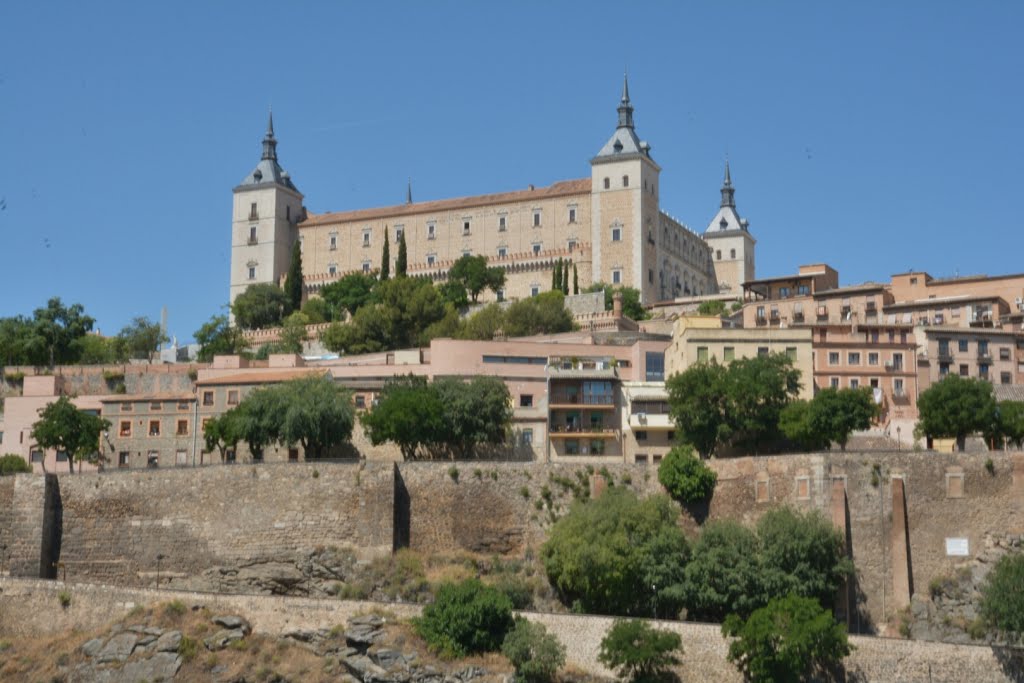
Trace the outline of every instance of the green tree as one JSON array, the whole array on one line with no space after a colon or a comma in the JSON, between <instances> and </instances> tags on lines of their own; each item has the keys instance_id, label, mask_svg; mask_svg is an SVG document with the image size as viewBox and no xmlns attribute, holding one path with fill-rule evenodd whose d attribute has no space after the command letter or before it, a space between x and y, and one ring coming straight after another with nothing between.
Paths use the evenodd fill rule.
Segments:
<instances>
[{"instance_id":1,"label":"green tree","mask_svg":"<svg viewBox=\"0 0 1024 683\"><path fill-rule=\"evenodd\" d=\"M812 418L811 402L804 400L794 400L788 404L780 411L779 422L779 428L786 437L797 444L801 448L808 451L820 449L828 446L828 439L821 433L816 430Z\"/></svg>"},{"instance_id":2,"label":"green tree","mask_svg":"<svg viewBox=\"0 0 1024 683\"><path fill-rule=\"evenodd\" d=\"M997 423L998 435L1004 438L1011 444L1020 449L1024 443L1024 401L1000 401L997 406Z\"/></svg>"},{"instance_id":3,"label":"green tree","mask_svg":"<svg viewBox=\"0 0 1024 683\"><path fill-rule=\"evenodd\" d=\"M435 323L444 319L448 315L448 311L437 290L428 279L405 277L379 283L373 294L374 302L359 309L348 324L335 323L322 334L321 339L330 350L354 354L413 347L429 341L427 331Z\"/></svg>"},{"instance_id":4,"label":"green tree","mask_svg":"<svg viewBox=\"0 0 1024 683\"><path fill-rule=\"evenodd\" d=\"M873 398L871 389L866 387L855 389L839 389L827 388L820 390L810 403L810 421L813 432L828 442L837 443L844 452L850 434L854 431L868 429L878 413L878 407Z\"/></svg>"},{"instance_id":5,"label":"green tree","mask_svg":"<svg viewBox=\"0 0 1024 683\"><path fill-rule=\"evenodd\" d=\"M505 311L503 328L507 337L529 336L539 334L554 334L573 330L574 325L572 315L565 307L563 294L559 291L541 293L536 296L514 302Z\"/></svg>"},{"instance_id":6,"label":"green tree","mask_svg":"<svg viewBox=\"0 0 1024 683\"><path fill-rule=\"evenodd\" d=\"M513 413L511 397L504 381L494 376L475 376L467 381L457 378L440 378L434 381L430 387L445 408L442 428L439 435L444 441L436 445L452 452L456 457L465 458L470 457L475 449L482 445L497 445L506 443Z\"/></svg>"},{"instance_id":7,"label":"green tree","mask_svg":"<svg viewBox=\"0 0 1024 683\"><path fill-rule=\"evenodd\" d=\"M40 448L57 450L67 454L70 473L74 471L73 464L76 459L84 459L93 464L99 463L103 458L100 446L100 434L110 428L110 422L96 415L79 410L66 396L61 396L56 400L39 410L40 419L34 423L31 432L31 437Z\"/></svg>"},{"instance_id":8,"label":"green tree","mask_svg":"<svg viewBox=\"0 0 1024 683\"><path fill-rule=\"evenodd\" d=\"M344 310L354 316L357 311L371 301L373 291L377 282L372 276L359 272L355 272L346 275L337 281L325 286L321 291L321 296L337 314L333 319L344 319Z\"/></svg>"},{"instance_id":9,"label":"green tree","mask_svg":"<svg viewBox=\"0 0 1024 683\"><path fill-rule=\"evenodd\" d=\"M301 311L308 319L310 324L318 324L332 321L335 317L335 310L321 297L313 297L308 299L302 306Z\"/></svg>"},{"instance_id":10,"label":"green tree","mask_svg":"<svg viewBox=\"0 0 1024 683\"><path fill-rule=\"evenodd\" d=\"M387 230L385 227L382 251L380 274L379 278L381 281L388 280L390 276L390 254L389 235Z\"/></svg>"},{"instance_id":11,"label":"green tree","mask_svg":"<svg viewBox=\"0 0 1024 683\"><path fill-rule=\"evenodd\" d=\"M600 282L593 284L584 291L588 293L603 291L605 299L605 311L613 310L613 297L616 292L621 292L623 300L623 312L625 316L637 321L647 319L649 315L642 305L639 289L621 286L617 287Z\"/></svg>"},{"instance_id":12,"label":"green tree","mask_svg":"<svg viewBox=\"0 0 1024 683\"><path fill-rule=\"evenodd\" d=\"M765 513L757 524L757 532L761 548L762 582L768 597L782 597L790 593L815 599L823 606L831 606L838 590L853 571L852 563L845 554L843 536L821 513L815 510L799 512L787 507L780 507Z\"/></svg>"},{"instance_id":13,"label":"green tree","mask_svg":"<svg viewBox=\"0 0 1024 683\"><path fill-rule=\"evenodd\" d=\"M541 551L547 577L564 602L589 613L617 615L658 615L676 617L684 602L684 569L689 552L687 541L677 524L679 509L665 496L654 496L640 500L628 489L614 486L597 499L575 503L569 512L555 523Z\"/></svg>"},{"instance_id":14,"label":"green tree","mask_svg":"<svg viewBox=\"0 0 1024 683\"><path fill-rule=\"evenodd\" d=\"M117 335L115 346L117 350L117 356L122 359L140 359L151 360L161 344L170 341L158 322L152 322L146 317L135 317L130 324L126 325Z\"/></svg>"},{"instance_id":15,"label":"green tree","mask_svg":"<svg viewBox=\"0 0 1024 683\"><path fill-rule=\"evenodd\" d=\"M707 301L703 301L698 307L698 314L706 316L722 316L726 311L726 303L720 300L709 300Z\"/></svg>"},{"instance_id":16,"label":"green tree","mask_svg":"<svg viewBox=\"0 0 1024 683\"><path fill-rule=\"evenodd\" d=\"M210 362L215 355L234 355L241 354L247 351L248 345L242 332L239 328L231 325L227 315L214 315L194 333L195 342L199 344L198 361L203 362Z\"/></svg>"},{"instance_id":17,"label":"green tree","mask_svg":"<svg viewBox=\"0 0 1024 683\"><path fill-rule=\"evenodd\" d=\"M687 617L694 620L720 622L730 614L737 614L744 617L767 602L761 579L760 545L755 533L732 520L714 520L705 524L693 546L691 558L685 569Z\"/></svg>"},{"instance_id":18,"label":"green tree","mask_svg":"<svg viewBox=\"0 0 1024 683\"><path fill-rule=\"evenodd\" d=\"M120 349L117 338L108 338L95 334L88 334L73 340L72 345L72 352L80 364L91 365L108 364L118 362Z\"/></svg>"},{"instance_id":19,"label":"green tree","mask_svg":"<svg viewBox=\"0 0 1024 683\"><path fill-rule=\"evenodd\" d=\"M305 343L308 339L307 326L310 322L309 317L299 311L295 311L283 320L277 352L284 353L301 354Z\"/></svg>"},{"instance_id":20,"label":"green tree","mask_svg":"<svg viewBox=\"0 0 1024 683\"><path fill-rule=\"evenodd\" d=\"M487 267L487 258L481 255L462 255L451 267L449 271L449 280L461 284L468 293L473 303L477 302L479 294L485 289L490 289L495 293L505 285L505 273L500 267Z\"/></svg>"},{"instance_id":21,"label":"green tree","mask_svg":"<svg viewBox=\"0 0 1024 683\"><path fill-rule=\"evenodd\" d=\"M447 658L456 658L474 654L498 650L513 626L512 605L508 597L497 589L484 585L477 579L467 579L457 584L445 583L438 588L434 602L424 608L421 616L413 621L415 629L432 650Z\"/></svg>"},{"instance_id":22,"label":"green tree","mask_svg":"<svg viewBox=\"0 0 1024 683\"><path fill-rule=\"evenodd\" d=\"M575 263L573 263L573 294L576 295L580 294L577 267Z\"/></svg>"},{"instance_id":23,"label":"green tree","mask_svg":"<svg viewBox=\"0 0 1024 683\"><path fill-rule=\"evenodd\" d=\"M1024 554L1018 553L1003 556L988 574L981 590L981 614L989 625L1017 639L1024 634Z\"/></svg>"},{"instance_id":24,"label":"green tree","mask_svg":"<svg viewBox=\"0 0 1024 683\"><path fill-rule=\"evenodd\" d=\"M552 680L556 672L565 662L565 648L554 635L550 634L543 624L531 622L524 618L516 617L514 626L508 633L503 641L501 650L515 669L517 680L526 683L544 683Z\"/></svg>"},{"instance_id":25,"label":"green tree","mask_svg":"<svg viewBox=\"0 0 1024 683\"><path fill-rule=\"evenodd\" d=\"M569 295L569 268L570 262L567 260L563 266L562 271L561 291L565 295Z\"/></svg>"},{"instance_id":26,"label":"green tree","mask_svg":"<svg viewBox=\"0 0 1024 683\"><path fill-rule=\"evenodd\" d=\"M299 311L302 303L303 287L303 273L301 247L300 241L296 240L293 244L289 269L285 280L284 289L287 299L288 304L284 312Z\"/></svg>"},{"instance_id":27,"label":"green tree","mask_svg":"<svg viewBox=\"0 0 1024 683\"><path fill-rule=\"evenodd\" d=\"M711 499L717 480L717 474L697 457L690 446L677 446L672 448L659 465L658 475L659 481L673 498L682 503L695 503Z\"/></svg>"},{"instance_id":28,"label":"green tree","mask_svg":"<svg viewBox=\"0 0 1024 683\"><path fill-rule=\"evenodd\" d=\"M286 408L282 401L280 392L274 391L271 386L263 386L251 392L233 409L234 435L245 441L254 460L262 460L264 451L267 447L280 440L282 423L281 418Z\"/></svg>"},{"instance_id":29,"label":"green tree","mask_svg":"<svg viewBox=\"0 0 1024 683\"><path fill-rule=\"evenodd\" d=\"M624 678L635 681L657 681L668 667L679 664L678 655L682 654L681 637L676 633L655 629L645 622L637 619L617 619L601 641L598 660L610 669L615 670Z\"/></svg>"},{"instance_id":30,"label":"green tree","mask_svg":"<svg viewBox=\"0 0 1024 683\"><path fill-rule=\"evenodd\" d=\"M29 347L33 334L33 325L31 320L21 316L15 316L0 319L0 365L6 366L31 364L32 360L29 356Z\"/></svg>"},{"instance_id":31,"label":"green tree","mask_svg":"<svg viewBox=\"0 0 1024 683\"><path fill-rule=\"evenodd\" d=\"M73 343L77 339L91 332L96 320L85 314L84 307L80 304L65 306L59 297L49 299L46 307L34 310L30 336L23 343L28 361L37 366L63 364L73 364L77 359Z\"/></svg>"},{"instance_id":32,"label":"green tree","mask_svg":"<svg viewBox=\"0 0 1024 683\"><path fill-rule=\"evenodd\" d=\"M967 435L987 430L995 422L996 404L991 384L986 381L960 377L954 374L950 374L921 393L918 400L919 419L917 428L922 434L935 438L955 438L959 449L963 451Z\"/></svg>"},{"instance_id":33,"label":"green tree","mask_svg":"<svg viewBox=\"0 0 1024 683\"><path fill-rule=\"evenodd\" d=\"M729 646L728 656L747 680L755 682L794 683L806 680L812 675L830 670L851 652L845 627L835 622L830 611L823 608L812 599L792 595L771 600L767 606L754 611L745 621L736 615L730 616L722 626L723 635L736 639Z\"/></svg>"},{"instance_id":34,"label":"green tree","mask_svg":"<svg viewBox=\"0 0 1024 683\"><path fill-rule=\"evenodd\" d=\"M504 329L505 321L505 312L500 304L493 303L484 307L465 320L458 335L460 339L491 340L498 331Z\"/></svg>"},{"instance_id":35,"label":"green tree","mask_svg":"<svg viewBox=\"0 0 1024 683\"><path fill-rule=\"evenodd\" d=\"M560 257L555 263L552 275L552 291L561 291L562 269L562 260Z\"/></svg>"},{"instance_id":36,"label":"green tree","mask_svg":"<svg viewBox=\"0 0 1024 683\"><path fill-rule=\"evenodd\" d=\"M228 449L234 449L243 438L240 422L240 412L237 407L231 409L220 415L208 419L203 427L203 436L205 448L208 452L218 451L223 463L226 459L226 453Z\"/></svg>"},{"instance_id":37,"label":"green tree","mask_svg":"<svg viewBox=\"0 0 1024 683\"><path fill-rule=\"evenodd\" d=\"M733 427L728 421L727 368L713 361L696 363L683 372L670 377L666 383L669 399L671 417L685 441L693 444L702 457L709 457L719 444L727 442L732 437Z\"/></svg>"},{"instance_id":38,"label":"green tree","mask_svg":"<svg viewBox=\"0 0 1024 683\"><path fill-rule=\"evenodd\" d=\"M5 454L0 459L0 476L11 475L21 473L32 473L32 466L21 455L13 454Z\"/></svg>"},{"instance_id":39,"label":"green tree","mask_svg":"<svg viewBox=\"0 0 1024 683\"><path fill-rule=\"evenodd\" d=\"M281 443L290 447L297 443L301 445L307 459L324 457L333 448L350 440L355 420L355 415L350 392L338 385L328 374L296 378L272 387L272 391L280 394L279 402L284 411L277 416L281 424L277 430Z\"/></svg>"},{"instance_id":40,"label":"green tree","mask_svg":"<svg viewBox=\"0 0 1024 683\"><path fill-rule=\"evenodd\" d=\"M466 288L461 281L449 280L438 286L439 293L443 301L450 304L457 309L462 309L469 305L469 298Z\"/></svg>"},{"instance_id":41,"label":"green tree","mask_svg":"<svg viewBox=\"0 0 1024 683\"><path fill-rule=\"evenodd\" d=\"M270 283L251 284L242 294L237 296L231 307L236 322L242 329L259 329L279 326L289 308L290 303L287 294L277 285Z\"/></svg>"},{"instance_id":42,"label":"green tree","mask_svg":"<svg viewBox=\"0 0 1024 683\"><path fill-rule=\"evenodd\" d=\"M424 377L410 375L392 378L386 382L373 409L361 415L360 419L372 444L376 446L388 441L397 444L405 460L415 460L420 448L437 442L443 425L445 408L435 392L431 391Z\"/></svg>"},{"instance_id":43,"label":"green tree","mask_svg":"<svg viewBox=\"0 0 1024 683\"><path fill-rule=\"evenodd\" d=\"M403 231L399 238L398 255L396 261L396 278L402 278L407 276L407 249L404 230Z\"/></svg>"}]
</instances>

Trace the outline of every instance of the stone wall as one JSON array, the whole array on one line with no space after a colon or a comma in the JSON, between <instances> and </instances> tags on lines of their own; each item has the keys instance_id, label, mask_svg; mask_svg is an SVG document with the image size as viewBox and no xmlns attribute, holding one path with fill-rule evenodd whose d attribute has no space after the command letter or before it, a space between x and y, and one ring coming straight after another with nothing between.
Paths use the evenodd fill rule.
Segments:
<instances>
[{"instance_id":1,"label":"stone wall","mask_svg":"<svg viewBox=\"0 0 1024 683\"><path fill-rule=\"evenodd\" d=\"M47 477L28 474L0 477L0 572L14 576L40 576L45 562L42 558Z\"/></svg>"},{"instance_id":2,"label":"stone wall","mask_svg":"<svg viewBox=\"0 0 1024 683\"><path fill-rule=\"evenodd\" d=\"M189 606L204 605L217 612L239 613L249 619L255 632L275 636L290 630L330 628L355 615L381 607L402 620L419 614L419 607L412 605L386 605L351 601L193 593L54 582L0 579L0 637L15 638L98 629L124 618L136 606L179 600ZM1006 683L1021 679L1020 651L1000 648L854 636L850 639L856 650L845 660L845 680L865 683L899 681L906 683ZM742 678L726 658L727 646L718 626L693 623L654 621L655 627L680 633L684 652L679 672L681 681L716 681L741 683ZM605 617L524 613L529 620L543 623L566 647L568 665L596 675L610 674L596 661L599 645L613 620ZM66 590L71 600L67 608L61 608L58 593Z\"/></svg>"},{"instance_id":3,"label":"stone wall","mask_svg":"<svg viewBox=\"0 0 1024 683\"><path fill-rule=\"evenodd\" d=\"M150 580L160 560L160 569L168 574L195 575L205 569L249 557L321 547L350 547L363 556L390 552L392 547L393 473L392 465L362 466L356 463L331 465L293 464L125 472L88 476L64 476L59 479L61 515L60 558L70 578L134 585ZM14 572L21 575L35 575L25 571Z\"/></svg>"}]
</instances>

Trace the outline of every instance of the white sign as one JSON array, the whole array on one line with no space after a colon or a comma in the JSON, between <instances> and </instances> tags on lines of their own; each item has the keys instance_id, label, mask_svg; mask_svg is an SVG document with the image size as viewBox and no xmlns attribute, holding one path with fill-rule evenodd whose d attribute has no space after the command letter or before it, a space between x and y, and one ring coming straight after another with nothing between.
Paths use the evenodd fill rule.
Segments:
<instances>
[{"instance_id":1,"label":"white sign","mask_svg":"<svg viewBox=\"0 0 1024 683\"><path fill-rule=\"evenodd\" d=\"M969 542L967 538L945 538L946 556L969 556Z\"/></svg>"}]
</instances>

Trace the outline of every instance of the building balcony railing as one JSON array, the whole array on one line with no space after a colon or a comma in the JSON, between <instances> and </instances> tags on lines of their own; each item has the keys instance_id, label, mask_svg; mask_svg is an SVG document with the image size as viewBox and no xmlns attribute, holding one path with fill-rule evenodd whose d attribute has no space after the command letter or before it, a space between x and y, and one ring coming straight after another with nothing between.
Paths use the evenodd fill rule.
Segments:
<instances>
[{"instance_id":1,"label":"building balcony railing","mask_svg":"<svg viewBox=\"0 0 1024 683\"><path fill-rule=\"evenodd\" d=\"M553 408L560 406L569 406L614 407L615 403L615 399L614 394L610 393L589 394L575 393L552 392L549 396L549 405Z\"/></svg>"},{"instance_id":2,"label":"building balcony railing","mask_svg":"<svg viewBox=\"0 0 1024 683\"><path fill-rule=\"evenodd\" d=\"M612 427L587 425L552 425L549 430L549 436L552 438L591 438L602 439L615 438L619 430Z\"/></svg>"},{"instance_id":3,"label":"building balcony railing","mask_svg":"<svg viewBox=\"0 0 1024 683\"><path fill-rule=\"evenodd\" d=\"M952 361L953 357L952 351L948 348L944 349L940 348L937 353L937 358L941 361Z\"/></svg>"},{"instance_id":4,"label":"building balcony railing","mask_svg":"<svg viewBox=\"0 0 1024 683\"><path fill-rule=\"evenodd\" d=\"M992 358L991 352L989 350L985 350L979 349L977 352L977 356L978 360L986 361L990 361Z\"/></svg>"},{"instance_id":5,"label":"building balcony railing","mask_svg":"<svg viewBox=\"0 0 1024 683\"><path fill-rule=\"evenodd\" d=\"M764 316L758 316L756 319L756 325L760 326L764 326L767 325L767 318Z\"/></svg>"}]
</instances>

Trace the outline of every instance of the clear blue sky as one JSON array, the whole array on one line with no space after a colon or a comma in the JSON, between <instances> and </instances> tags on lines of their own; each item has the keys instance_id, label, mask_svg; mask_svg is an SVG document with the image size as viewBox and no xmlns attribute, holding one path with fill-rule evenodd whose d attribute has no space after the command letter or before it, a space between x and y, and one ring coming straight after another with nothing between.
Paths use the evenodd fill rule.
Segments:
<instances>
[{"instance_id":1,"label":"clear blue sky","mask_svg":"<svg viewBox=\"0 0 1024 683\"><path fill-rule=\"evenodd\" d=\"M662 208L701 232L716 211L724 156L731 159L737 202L757 240L758 276L789 274L800 264L824 261L838 268L843 284L882 279L913 267L936 275L1024 272L1019 198L1024 181L1022 2L921 2L321 2L4 2L0 12L0 315L29 314L53 295L84 304L105 333L114 333L137 314L157 320L162 306L168 307L170 331L184 341L227 301L231 190L257 163L268 106L273 106L281 160L315 212L401 203L409 175L416 200L501 191L589 175L588 162L613 131L623 68L628 66L638 132L662 168Z\"/></svg>"}]
</instances>

